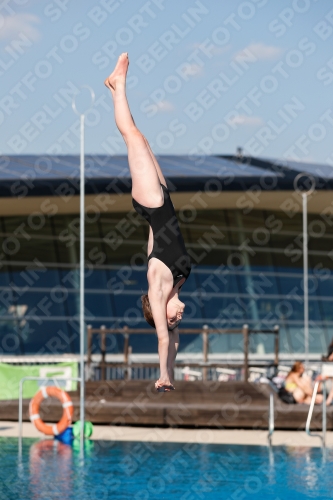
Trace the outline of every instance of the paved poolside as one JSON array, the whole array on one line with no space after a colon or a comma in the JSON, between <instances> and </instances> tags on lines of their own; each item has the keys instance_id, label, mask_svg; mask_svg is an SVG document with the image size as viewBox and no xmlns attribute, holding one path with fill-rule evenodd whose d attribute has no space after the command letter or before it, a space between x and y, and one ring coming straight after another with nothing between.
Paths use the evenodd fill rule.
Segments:
<instances>
[{"instance_id":1,"label":"paved poolside","mask_svg":"<svg viewBox=\"0 0 333 500\"><path fill-rule=\"evenodd\" d=\"M206 444L231 444L254 445L267 445L267 431L259 430L238 430L226 429L228 430L169 428L147 427L119 426L111 426L95 425L93 435L91 439L99 440L120 441L161 442L193 443ZM321 447L321 440L317 437L311 437L302 431L282 431L278 430L274 432L272 443L275 446L283 445L288 446ZM0 421L0 437L18 437L18 422ZM29 422L23 422L23 437L41 438L44 436ZM327 432L326 439L326 443L328 447L333 447L333 432Z\"/></svg>"}]
</instances>

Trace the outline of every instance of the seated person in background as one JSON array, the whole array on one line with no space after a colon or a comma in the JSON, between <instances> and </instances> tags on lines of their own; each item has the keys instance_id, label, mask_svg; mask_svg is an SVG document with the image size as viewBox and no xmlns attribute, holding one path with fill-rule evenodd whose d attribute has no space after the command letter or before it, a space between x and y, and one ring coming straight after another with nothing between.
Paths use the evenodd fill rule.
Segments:
<instances>
[{"instance_id":1,"label":"seated person in background","mask_svg":"<svg viewBox=\"0 0 333 500\"><path fill-rule=\"evenodd\" d=\"M327 362L328 361L333 361L333 340L332 340L328 347L328 351L327 356L322 356L322 360Z\"/></svg>"},{"instance_id":2,"label":"seated person in background","mask_svg":"<svg viewBox=\"0 0 333 500\"><path fill-rule=\"evenodd\" d=\"M310 404L313 392L313 386L311 378L305 375L303 375L305 370L303 363L297 360L292 367L291 370L287 376L285 382L285 389L292 394L294 398L297 403L301 403ZM331 390L328 396L326 401L326 405L330 405L333 399L333 390ZM323 401L323 397L321 394L317 394L315 401L315 404L321 404Z\"/></svg>"},{"instance_id":3,"label":"seated person in background","mask_svg":"<svg viewBox=\"0 0 333 500\"><path fill-rule=\"evenodd\" d=\"M323 355L321 360L325 363L329 363L333 362L333 338L331 342L328 346L327 351L327 356ZM331 376L327 377L328 376L317 375L319 376L315 379L317 380L321 380L325 379L326 381L326 391L329 392L333 390L333 379ZM322 386L320 385L319 389L322 391Z\"/></svg>"}]
</instances>

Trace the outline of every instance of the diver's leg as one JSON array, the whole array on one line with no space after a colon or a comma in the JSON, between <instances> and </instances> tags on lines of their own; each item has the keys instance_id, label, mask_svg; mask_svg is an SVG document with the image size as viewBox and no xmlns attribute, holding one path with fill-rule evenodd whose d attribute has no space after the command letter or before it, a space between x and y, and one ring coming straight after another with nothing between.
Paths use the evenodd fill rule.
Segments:
<instances>
[{"instance_id":1,"label":"diver's leg","mask_svg":"<svg viewBox=\"0 0 333 500\"><path fill-rule=\"evenodd\" d=\"M157 172L159 179L160 183L167 187L166 181L163 174L159 164L153 152L152 151L150 146L146 138L144 137L146 144L151 156Z\"/></svg>"},{"instance_id":2,"label":"diver's leg","mask_svg":"<svg viewBox=\"0 0 333 500\"><path fill-rule=\"evenodd\" d=\"M133 120L129 107L126 94L126 76L129 62L127 52L120 55L113 73L106 79L104 83L111 91L113 99L116 125L122 135L127 146L130 171L132 179L132 193L134 198L141 204L148 207L157 207L163 205L163 193L160 186L160 181L148 142L136 126Z\"/></svg>"}]
</instances>

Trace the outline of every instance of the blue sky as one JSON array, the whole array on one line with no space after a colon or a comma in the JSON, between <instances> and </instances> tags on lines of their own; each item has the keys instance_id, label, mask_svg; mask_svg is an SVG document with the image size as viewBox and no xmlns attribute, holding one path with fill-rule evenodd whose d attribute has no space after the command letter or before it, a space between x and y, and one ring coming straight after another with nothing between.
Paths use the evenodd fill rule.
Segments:
<instances>
[{"instance_id":1,"label":"blue sky","mask_svg":"<svg viewBox=\"0 0 333 500\"><path fill-rule=\"evenodd\" d=\"M126 150L115 127L111 99L103 84L105 77L111 72L120 53L127 50L130 60L128 94L133 116L157 154L233 154L239 146L252 156L295 159L333 164L333 144L331 139L333 130L333 4L328 0L251 0L247 1L169 0L85 0L81 2L70 0L6 0L0 9L0 94L1 154L75 154L79 153L78 120L71 107L72 95L77 94L76 101L81 110L88 105L88 93L81 85L89 85L96 94L95 105L87 116L86 139L86 152L93 154L124 154Z\"/></svg>"}]
</instances>

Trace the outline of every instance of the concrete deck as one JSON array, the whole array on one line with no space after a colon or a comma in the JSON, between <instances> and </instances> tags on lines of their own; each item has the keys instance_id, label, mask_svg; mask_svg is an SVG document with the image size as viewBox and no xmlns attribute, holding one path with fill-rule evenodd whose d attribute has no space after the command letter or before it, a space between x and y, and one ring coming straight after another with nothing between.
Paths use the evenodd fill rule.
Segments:
<instances>
[{"instance_id":1,"label":"concrete deck","mask_svg":"<svg viewBox=\"0 0 333 500\"><path fill-rule=\"evenodd\" d=\"M190 429L147 427L119 426L109 426L95 425L92 439L97 440L120 441L161 442L211 444L227 444L256 445L267 446L267 431L259 430L238 430ZM304 431L275 431L273 437L272 444L275 446L282 446L321 447L321 440L316 437L309 437ZM0 421L0 437L18 437L18 422L12 422ZM23 422L23 437L38 438L44 437L31 423ZM328 447L333 447L333 432L327 432L326 441Z\"/></svg>"}]
</instances>

